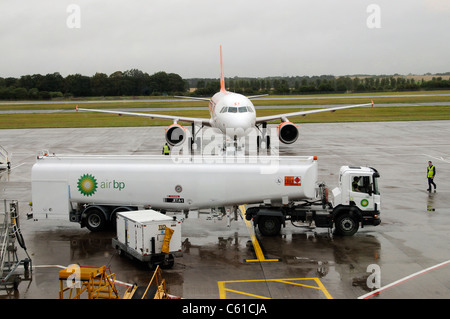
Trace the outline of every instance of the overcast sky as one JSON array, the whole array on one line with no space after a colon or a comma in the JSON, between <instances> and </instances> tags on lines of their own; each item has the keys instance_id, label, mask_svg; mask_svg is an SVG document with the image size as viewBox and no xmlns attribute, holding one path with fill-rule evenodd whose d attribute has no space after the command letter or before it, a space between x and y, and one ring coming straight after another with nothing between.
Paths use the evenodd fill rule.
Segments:
<instances>
[{"instance_id":1,"label":"overcast sky","mask_svg":"<svg viewBox=\"0 0 450 319\"><path fill-rule=\"evenodd\" d=\"M177 73L184 78L203 77L217 78L220 74L219 59L219 45L223 45L225 77L243 76L260 77L270 76L373 74L416 74L450 72L450 0L204 0L0 0L0 77L59 72L64 76L77 73L90 76L98 72L109 74L134 68L150 74L160 71ZM371 4L375 4L380 12L374 10ZM79 11L73 9L70 4L75 4Z\"/></svg>"}]
</instances>

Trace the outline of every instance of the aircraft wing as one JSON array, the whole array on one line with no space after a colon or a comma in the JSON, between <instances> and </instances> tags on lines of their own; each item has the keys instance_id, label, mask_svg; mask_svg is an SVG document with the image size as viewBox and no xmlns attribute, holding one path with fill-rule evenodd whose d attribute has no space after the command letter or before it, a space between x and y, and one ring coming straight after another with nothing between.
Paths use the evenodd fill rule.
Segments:
<instances>
[{"instance_id":1,"label":"aircraft wing","mask_svg":"<svg viewBox=\"0 0 450 319\"><path fill-rule=\"evenodd\" d=\"M251 100L252 99L254 99L267 96L270 94L260 94L262 95L247 96L247 98Z\"/></svg>"},{"instance_id":2,"label":"aircraft wing","mask_svg":"<svg viewBox=\"0 0 450 319\"><path fill-rule=\"evenodd\" d=\"M208 98L197 97L185 96L174 96L174 98L188 99L193 100L210 101L210 99ZM270 94L260 94L262 95L247 96L248 99L254 99L267 96Z\"/></svg>"},{"instance_id":3,"label":"aircraft wing","mask_svg":"<svg viewBox=\"0 0 450 319\"><path fill-rule=\"evenodd\" d=\"M194 123L201 123L206 126L211 126L210 119L208 118L193 118L189 117L177 116L158 114L145 113L129 112L116 111L106 110L92 109L88 109L80 108L76 107L76 111L95 112L115 114L122 115L138 116L145 117L163 119L171 120L175 123L179 121Z\"/></svg>"},{"instance_id":4,"label":"aircraft wing","mask_svg":"<svg viewBox=\"0 0 450 319\"><path fill-rule=\"evenodd\" d=\"M353 105L328 108L311 110L306 111L302 111L273 115L260 117L256 117L256 123L260 123L275 120L280 119L283 121L288 121L288 117L301 116L305 116L311 114L319 113L324 112L334 112L338 110L340 110L358 107L369 106L371 105L373 108L373 100L372 103Z\"/></svg>"}]
</instances>

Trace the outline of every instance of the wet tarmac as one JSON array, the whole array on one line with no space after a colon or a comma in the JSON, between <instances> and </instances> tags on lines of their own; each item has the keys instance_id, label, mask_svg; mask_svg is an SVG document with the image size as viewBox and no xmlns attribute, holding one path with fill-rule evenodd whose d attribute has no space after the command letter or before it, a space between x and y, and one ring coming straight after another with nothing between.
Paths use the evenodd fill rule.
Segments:
<instances>
[{"instance_id":1,"label":"wet tarmac","mask_svg":"<svg viewBox=\"0 0 450 319\"><path fill-rule=\"evenodd\" d=\"M361 297L375 299L446 299L450 298L450 207L450 121L429 122L343 123L300 125L300 139L292 145L280 145L280 155L314 155L319 157L319 178L332 187L336 186L340 165L362 165L374 167L381 173L380 188L382 197L381 226L361 228L353 237L338 237L324 228L298 228L288 224L279 237L263 237L256 230L256 238L263 256L258 255L258 250L252 241L252 231L241 218L227 226L227 218L212 217L206 211L198 216L190 214L183 224L183 257L176 258L174 267L163 271L170 294L189 299L250 299L268 298L281 299L355 299ZM57 154L160 154L164 140L162 127L142 128L32 129L0 131L0 144L11 153L12 170L0 172L0 199L19 200L20 224L28 252L32 259L33 270L27 278L19 267L22 280L17 291L0 290L0 298L37 299L57 299L59 290L58 271L72 263L87 266L109 266L118 281L130 284L147 285L153 273L144 265L118 255L110 244L115 232L92 233L69 220L54 221L26 219L31 199L31 168L39 151L46 149ZM431 159L437 168L437 193L427 193L426 166ZM24 251L18 247L19 258L26 258ZM126 286L118 285L119 293L124 293Z\"/></svg>"}]
</instances>

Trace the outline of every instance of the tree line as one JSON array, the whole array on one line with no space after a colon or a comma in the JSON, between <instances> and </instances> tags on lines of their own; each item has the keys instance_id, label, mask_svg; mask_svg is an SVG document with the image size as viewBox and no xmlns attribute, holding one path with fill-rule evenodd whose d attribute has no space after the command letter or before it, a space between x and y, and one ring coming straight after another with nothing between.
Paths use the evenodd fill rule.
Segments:
<instances>
[{"instance_id":1,"label":"tree line","mask_svg":"<svg viewBox=\"0 0 450 319\"><path fill-rule=\"evenodd\" d=\"M352 77L348 76L337 77L328 75L310 77L306 76L302 77L272 77L256 79L254 78L227 78L225 82L228 90L233 92L250 95L263 93L283 95L294 94L340 93L401 91L450 89L450 80L446 80L439 76L427 81L423 79L418 81L412 78L408 79L402 76L356 76ZM214 79L191 79L187 82L191 85L197 84L197 90L191 94L204 95L211 95L218 91L220 85L218 80Z\"/></svg>"},{"instance_id":2,"label":"tree line","mask_svg":"<svg viewBox=\"0 0 450 319\"><path fill-rule=\"evenodd\" d=\"M102 73L97 73L90 77L79 74L69 75L64 77L58 72L44 75L38 74L21 76L20 78L0 78L0 99L13 99L18 100L29 99L33 100L59 98L103 96L141 96L179 94L186 92L186 83L178 74L162 72L158 72L152 75L148 74L136 69L132 69L124 72L117 71L109 75Z\"/></svg>"},{"instance_id":3,"label":"tree line","mask_svg":"<svg viewBox=\"0 0 450 319\"><path fill-rule=\"evenodd\" d=\"M194 78L185 80L179 75L174 73L158 72L151 75L136 69L125 71L117 71L109 75L102 73L97 73L90 77L79 74L69 75L64 77L58 72L42 75L38 74L22 76L18 78L11 77L5 78L0 77L0 100L42 100L60 98L104 96L150 96L191 94L198 96L211 96L220 90L219 79ZM408 79L400 75L386 76L345 76L337 77L330 75L320 76L273 77L259 78L226 78L225 83L229 91L250 95L257 94L305 94L328 93L371 92L425 90L450 89L450 80L445 79L441 76L434 77L430 80L420 80ZM450 73L444 73L441 75L450 75Z\"/></svg>"}]
</instances>

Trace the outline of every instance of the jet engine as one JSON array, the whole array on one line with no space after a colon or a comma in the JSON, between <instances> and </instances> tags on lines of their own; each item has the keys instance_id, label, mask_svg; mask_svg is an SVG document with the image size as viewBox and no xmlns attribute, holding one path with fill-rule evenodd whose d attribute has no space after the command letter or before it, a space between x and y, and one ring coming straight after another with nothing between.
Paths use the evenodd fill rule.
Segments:
<instances>
[{"instance_id":1,"label":"jet engine","mask_svg":"<svg viewBox=\"0 0 450 319\"><path fill-rule=\"evenodd\" d=\"M186 131L184 127L178 124L173 124L171 125L165 129L165 137L167 142L172 146L178 146L182 144L185 141L186 137Z\"/></svg>"},{"instance_id":2,"label":"jet engine","mask_svg":"<svg viewBox=\"0 0 450 319\"><path fill-rule=\"evenodd\" d=\"M295 125L291 122L282 122L277 128L280 141L286 144L290 144L295 142L297 139L299 135L298 126Z\"/></svg>"}]
</instances>

